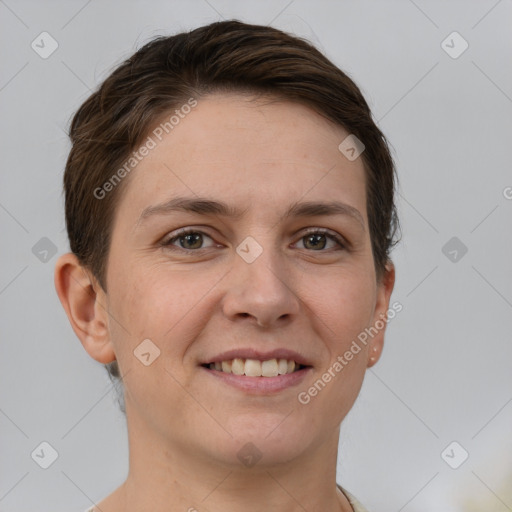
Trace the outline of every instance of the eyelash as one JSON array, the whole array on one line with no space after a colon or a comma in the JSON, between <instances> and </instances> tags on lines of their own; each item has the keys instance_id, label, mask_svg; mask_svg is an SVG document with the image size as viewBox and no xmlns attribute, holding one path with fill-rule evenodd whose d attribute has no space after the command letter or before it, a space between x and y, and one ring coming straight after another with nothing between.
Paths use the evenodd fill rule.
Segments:
<instances>
[{"instance_id":1,"label":"eyelash","mask_svg":"<svg viewBox=\"0 0 512 512\"><path fill-rule=\"evenodd\" d=\"M200 234L212 239L214 239L206 233L197 229L187 228L183 228L179 230L170 238L163 240L160 245L165 248L171 250L175 250L191 254L209 248L191 249L186 249L173 245L174 242L187 235L192 234ZM325 235L339 245L337 250L348 250L348 245L345 239L339 235L324 228L310 228L300 239L304 238L309 235L316 234ZM333 252L324 249L316 251L310 249L310 252Z\"/></svg>"}]
</instances>

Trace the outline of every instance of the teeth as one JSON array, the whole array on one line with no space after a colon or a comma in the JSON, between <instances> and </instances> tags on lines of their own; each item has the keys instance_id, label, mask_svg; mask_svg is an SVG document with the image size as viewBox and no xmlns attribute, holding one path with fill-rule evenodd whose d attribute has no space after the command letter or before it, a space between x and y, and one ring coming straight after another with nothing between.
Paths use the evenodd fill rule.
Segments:
<instances>
[{"instance_id":1,"label":"teeth","mask_svg":"<svg viewBox=\"0 0 512 512\"><path fill-rule=\"evenodd\" d=\"M288 363L286 359L279 359L278 364L278 372L280 375L288 373Z\"/></svg>"},{"instance_id":2,"label":"teeth","mask_svg":"<svg viewBox=\"0 0 512 512\"><path fill-rule=\"evenodd\" d=\"M274 377L278 376L278 363L276 359L272 359L272 360L263 361L260 366L261 366L261 375L265 377Z\"/></svg>"},{"instance_id":3,"label":"teeth","mask_svg":"<svg viewBox=\"0 0 512 512\"><path fill-rule=\"evenodd\" d=\"M231 370L231 372L236 375L243 375L245 370L245 364L243 359L239 359L237 358L232 361Z\"/></svg>"},{"instance_id":4,"label":"teeth","mask_svg":"<svg viewBox=\"0 0 512 512\"><path fill-rule=\"evenodd\" d=\"M211 363L209 367L213 369L227 373L232 373L236 375L244 375L254 377L274 377L281 375L292 373L298 369L299 365L292 360L280 359L274 359L263 361L252 359L246 359L234 358L236 359L226 361Z\"/></svg>"},{"instance_id":5,"label":"teeth","mask_svg":"<svg viewBox=\"0 0 512 512\"><path fill-rule=\"evenodd\" d=\"M262 375L262 365L259 361L255 360L247 359L245 362L244 368L244 372L246 376L258 377Z\"/></svg>"}]
</instances>

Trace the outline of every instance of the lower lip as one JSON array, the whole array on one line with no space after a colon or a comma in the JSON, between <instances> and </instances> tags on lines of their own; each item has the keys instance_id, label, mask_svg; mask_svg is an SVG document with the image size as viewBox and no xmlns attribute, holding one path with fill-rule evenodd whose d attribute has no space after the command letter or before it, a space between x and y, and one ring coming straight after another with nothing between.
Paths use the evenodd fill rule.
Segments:
<instances>
[{"instance_id":1,"label":"lower lip","mask_svg":"<svg viewBox=\"0 0 512 512\"><path fill-rule=\"evenodd\" d=\"M302 382L306 376L312 369L312 367L303 368L290 374L280 375L273 377L255 377L241 376L220 371L208 369L201 366L200 368L214 377L219 379L228 384L241 390L255 394L265 394L278 392L290 387L295 386Z\"/></svg>"}]
</instances>

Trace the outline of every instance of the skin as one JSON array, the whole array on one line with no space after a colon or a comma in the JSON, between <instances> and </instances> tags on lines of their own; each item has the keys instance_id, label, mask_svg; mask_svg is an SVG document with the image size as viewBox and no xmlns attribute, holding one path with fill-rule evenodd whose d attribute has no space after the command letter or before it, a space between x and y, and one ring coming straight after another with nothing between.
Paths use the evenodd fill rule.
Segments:
<instances>
[{"instance_id":1,"label":"skin","mask_svg":"<svg viewBox=\"0 0 512 512\"><path fill-rule=\"evenodd\" d=\"M129 445L129 473L126 482L98 505L103 512L149 510L156 512L196 510L221 511L301 510L352 511L347 499L336 487L336 467L340 425L360 392L366 369L379 361L384 341L384 328L305 406L297 401L297 393L309 389L360 334L387 313L396 275L391 262L380 283L376 279L366 211L365 174L361 157L349 162L337 148L348 133L301 104L229 93L207 96L142 160L128 178L115 217L106 277L107 294L71 253L61 256L56 266L54 285L72 326L89 355L102 364L117 359L124 379ZM197 366L207 358L236 347L252 347L265 351L285 347L305 355L314 367L301 384L267 396L256 396L228 386ZM219 215L176 212L139 219L143 210L177 196L212 198L246 211L238 220ZM347 215L281 219L287 208L296 201L332 201L342 201L360 211L362 223ZM148 338L160 349L160 356L146 367L133 354L135 347ZM250 235L264 250L250 265L236 253L236 247ZM263 456L253 467L245 467L236 455L247 442L252 442ZM198 240L174 239L171 250L158 244L184 226L205 234ZM347 249L321 234L316 247L305 228L325 228L349 241Z\"/></svg>"}]
</instances>

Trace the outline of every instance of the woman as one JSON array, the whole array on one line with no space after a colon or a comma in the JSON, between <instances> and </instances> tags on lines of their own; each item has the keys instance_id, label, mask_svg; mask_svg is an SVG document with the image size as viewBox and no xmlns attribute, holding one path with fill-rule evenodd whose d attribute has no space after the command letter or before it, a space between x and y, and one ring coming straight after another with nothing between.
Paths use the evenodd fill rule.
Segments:
<instances>
[{"instance_id":1,"label":"woman","mask_svg":"<svg viewBox=\"0 0 512 512\"><path fill-rule=\"evenodd\" d=\"M122 382L129 441L129 472L126 481L93 509L104 512L159 511L364 510L354 497L335 482L340 425L357 398L367 368L375 364L381 355L395 273L389 255L397 225L394 201L395 171L386 140L372 120L370 111L356 84L307 42L269 27L227 21L151 41L116 69L75 114L70 131L72 146L64 176L67 228L72 252L59 257L54 283L71 325L90 356L106 365L112 377Z\"/></svg>"}]
</instances>

